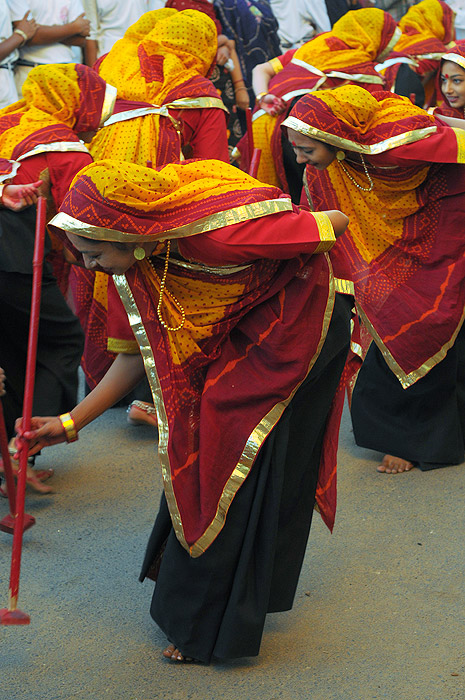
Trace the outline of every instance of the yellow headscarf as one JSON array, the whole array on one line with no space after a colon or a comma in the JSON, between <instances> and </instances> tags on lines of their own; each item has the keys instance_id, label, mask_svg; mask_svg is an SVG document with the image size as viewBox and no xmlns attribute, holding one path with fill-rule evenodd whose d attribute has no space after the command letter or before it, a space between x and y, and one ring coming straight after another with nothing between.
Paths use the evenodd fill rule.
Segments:
<instances>
[{"instance_id":1,"label":"yellow headscarf","mask_svg":"<svg viewBox=\"0 0 465 700\"><path fill-rule=\"evenodd\" d=\"M331 31L320 35L305 44L295 52L294 58L302 60L322 70L338 69L342 71L346 67L378 60L380 55L385 52L387 47L382 42L386 22L392 22L394 32L395 22L388 14L378 8L366 8L358 10L349 11L335 23ZM340 48L330 43L338 39L347 44L347 49Z\"/></svg>"},{"instance_id":2,"label":"yellow headscarf","mask_svg":"<svg viewBox=\"0 0 465 700\"><path fill-rule=\"evenodd\" d=\"M23 99L5 108L0 111L0 157L10 159L17 145L29 136L48 127L58 127L55 141L66 140L66 136L73 138L72 130L87 131L97 129L101 122L110 116L114 106L115 92L109 100L107 86L104 80L88 67L77 64L51 64L32 68L23 86ZM53 133L48 140L53 139Z\"/></svg>"},{"instance_id":3,"label":"yellow headscarf","mask_svg":"<svg viewBox=\"0 0 465 700\"><path fill-rule=\"evenodd\" d=\"M134 25L129 28L123 38L117 42L103 61L99 69L99 74L106 80L117 87L119 97L127 100L144 101L161 106L169 93L178 85L198 75L206 76L216 56L217 44L217 32L213 21L204 13L194 10L179 11L168 8L148 12ZM144 54L149 58L159 57L159 67L153 62L153 68L144 61Z\"/></svg>"},{"instance_id":4,"label":"yellow headscarf","mask_svg":"<svg viewBox=\"0 0 465 700\"><path fill-rule=\"evenodd\" d=\"M291 209L290 199L281 197L281 192L274 187L266 186L231 165L215 160L194 161L181 164L171 164L156 170L126 162L104 160L95 162L82 169L75 178L58 214L50 223L58 228L94 239L125 242L191 235L206 230L211 230L249 219Z\"/></svg>"},{"instance_id":5,"label":"yellow headscarf","mask_svg":"<svg viewBox=\"0 0 465 700\"><path fill-rule=\"evenodd\" d=\"M397 52L402 52L409 48L413 43L429 39L436 39L447 43L453 39L453 11L438 0L422 0L421 2L409 8L408 12L402 17L399 23L399 27L402 31L402 35L393 49ZM451 16L445 17L445 11L450 11Z\"/></svg>"}]
</instances>

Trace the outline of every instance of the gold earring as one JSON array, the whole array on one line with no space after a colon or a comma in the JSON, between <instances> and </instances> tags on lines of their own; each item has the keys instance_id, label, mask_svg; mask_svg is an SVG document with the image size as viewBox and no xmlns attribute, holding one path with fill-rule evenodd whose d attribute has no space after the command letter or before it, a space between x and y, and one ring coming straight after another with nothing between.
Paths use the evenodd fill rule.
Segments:
<instances>
[{"instance_id":1,"label":"gold earring","mask_svg":"<svg viewBox=\"0 0 465 700\"><path fill-rule=\"evenodd\" d=\"M341 150L338 150L336 153L336 159L340 162L344 160L345 158L345 152Z\"/></svg>"},{"instance_id":2,"label":"gold earring","mask_svg":"<svg viewBox=\"0 0 465 700\"><path fill-rule=\"evenodd\" d=\"M146 257L146 253L145 249L140 246L137 246L133 251L133 252L135 259L139 261L144 259Z\"/></svg>"}]
</instances>

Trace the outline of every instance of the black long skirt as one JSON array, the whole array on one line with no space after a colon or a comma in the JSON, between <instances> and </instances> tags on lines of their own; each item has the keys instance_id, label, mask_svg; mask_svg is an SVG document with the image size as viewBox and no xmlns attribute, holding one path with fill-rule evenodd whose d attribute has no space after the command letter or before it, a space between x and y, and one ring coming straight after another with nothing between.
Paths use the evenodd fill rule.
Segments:
<instances>
[{"instance_id":1,"label":"black long skirt","mask_svg":"<svg viewBox=\"0 0 465 700\"><path fill-rule=\"evenodd\" d=\"M151 615L170 641L185 655L207 663L214 659L226 659L258 655L266 613L289 610L292 606L305 551L312 518L323 437L329 409L344 366L349 340L350 299L338 296L326 341L314 367L265 443L249 475L237 494L229 510L224 528L204 554L192 559L175 538L164 496L149 542L141 576L143 580L166 541L151 606Z\"/></svg>"},{"instance_id":2,"label":"black long skirt","mask_svg":"<svg viewBox=\"0 0 465 700\"><path fill-rule=\"evenodd\" d=\"M355 441L360 446L407 459L423 470L428 470L464 462L465 426L465 330L463 326L454 345L448 352L444 360L439 363L424 377L407 389L403 389L399 381L390 370L377 346L372 343L357 378L352 399L351 412Z\"/></svg>"}]
</instances>

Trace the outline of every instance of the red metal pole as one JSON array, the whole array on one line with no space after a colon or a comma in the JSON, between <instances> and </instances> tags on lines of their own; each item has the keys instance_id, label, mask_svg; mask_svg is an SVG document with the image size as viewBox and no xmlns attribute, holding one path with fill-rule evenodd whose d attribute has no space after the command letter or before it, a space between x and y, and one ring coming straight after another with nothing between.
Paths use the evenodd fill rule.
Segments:
<instances>
[{"instance_id":1,"label":"red metal pole","mask_svg":"<svg viewBox=\"0 0 465 700\"><path fill-rule=\"evenodd\" d=\"M37 203L37 210L33 264L32 295L28 345L28 349L23 407L22 430L29 431L31 426L32 409L35 375L42 275L45 232L46 210L46 200L40 196ZM16 514L13 537L8 608L0 610L0 624L11 625L27 624L31 621L28 615L17 609L17 603L19 587L22 541L24 526L24 511L28 453L28 441L21 436L18 440L19 450L19 466L16 496Z\"/></svg>"},{"instance_id":2,"label":"red metal pole","mask_svg":"<svg viewBox=\"0 0 465 700\"><path fill-rule=\"evenodd\" d=\"M256 178L257 176L260 161L261 153L261 149L255 148L253 152L251 160L248 174Z\"/></svg>"},{"instance_id":3,"label":"red metal pole","mask_svg":"<svg viewBox=\"0 0 465 700\"><path fill-rule=\"evenodd\" d=\"M252 158L254 147L253 129L252 124L252 112L251 108L247 108L246 111L247 138L248 146L248 152L249 162Z\"/></svg>"}]
</instances>

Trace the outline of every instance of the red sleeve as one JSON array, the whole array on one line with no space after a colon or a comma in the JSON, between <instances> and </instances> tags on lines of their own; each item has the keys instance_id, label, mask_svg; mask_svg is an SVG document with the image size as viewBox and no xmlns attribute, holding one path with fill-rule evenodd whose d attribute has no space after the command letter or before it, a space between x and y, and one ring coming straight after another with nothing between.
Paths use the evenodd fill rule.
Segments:
<instances>
[{"instance_id":1,"label":"red sleeve","mask_svg":"<svg viewBox=\"0 0 465 700\"><path fill-rule=\"evenodd\" d=\"M227 136L227 126L228 114L221 109L215 108L205 108L179 111L169 110L183 122L183 145L190 145L192 152L188 157L207 159L214 159L229 163L229 154Z\"/></svg>"},{"instance_id":2,"label":"red sleeve","mask_svg":"<svg viewBox=\"0 0 465 700\"><path fill-rule=\"evenodd\" d=\"M282 55L278 57L277 58L284 68L288 63L290 63L297 49L290 49Z\"/></svg>"},{"instance_id":3,"label":"red sleeve","mask_svg":"<svg viewBox=\"0 0 465 700\"><path fill-rule=\"evenodd\" d=\"M82 152L52 152L36 155L21 161L21 165L14 179L14 184L24 184L36 181L45 170L48 170L50 181L50 187L56 210L58 210L64 197L68 190L72 180L79 170L93 162L92 158L89 154Z\"/></svg>"},{"instance_id":4,"label":"red sleeve","mask_svg":"<svg viewBox=\"0 0 465 700\"><path fill-rule=\"evenodd\" d=\"M295 207L292 211L267 216L178 240L179 250L184 257L212 265L228 265L248 263L261 258L280 260L293 258L303 254L311 254L330 250L335 241L333 229L328 217L322 213L315 214Z\"/></svg>"}]
</instances>

